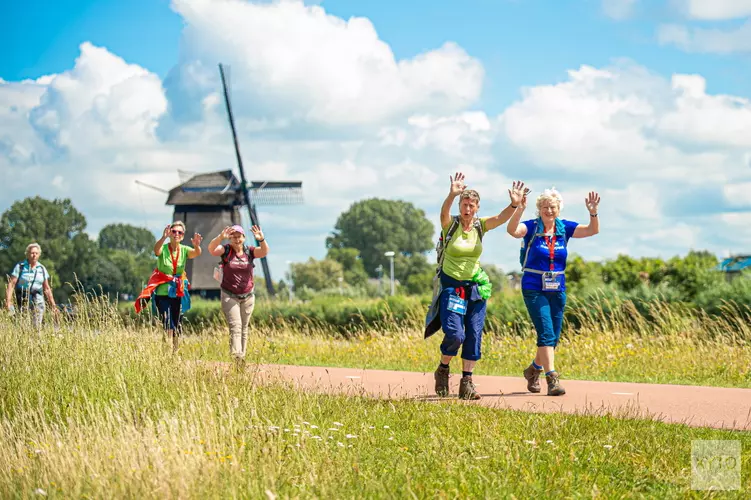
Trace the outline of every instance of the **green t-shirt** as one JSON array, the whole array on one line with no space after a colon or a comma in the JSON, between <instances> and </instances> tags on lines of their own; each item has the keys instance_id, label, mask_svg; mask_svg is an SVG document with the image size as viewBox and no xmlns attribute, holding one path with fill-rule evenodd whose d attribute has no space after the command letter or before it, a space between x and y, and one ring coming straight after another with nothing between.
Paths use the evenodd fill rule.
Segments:
<instances>
[{"instance_id":1,"label":"green t-shirt","mask_svg":"<svg viewBox=\"0 0 751 500\"><path fill-rule=\"evenodd\" d=\"M449 244L444 251L445 255L443 263L443 272L449 276L460 281L470 281L480 266L480 258L483 249L482 241L479 237L478 231L473 226L469 232L464 232L461 224L456 230ZM487 232L486 223L487 217L480 219L483 231ZM445 239L449 227L445 227L442 232Z\"/></svg>"},{"instance_id":2,"label":"green t-shirt","mask_svg":"<svg viewBox=\"0 0 751 500\"><path fill-rule=\"evenodd\" d=\"M173 275L173 265L172 256L170 253L169 244L165 243L160 254L157 258L157 263L156 267L159 271L169 275ZM188 259L188 253L193 250L192 247L180 244L179 253L175 252L174 256L177 257L177 275L182 274L185 268L186 263ZM165 283L157 287L155 291L155 295L166 296L169 292L169 284Z\"/></svg>"}]
</instances>

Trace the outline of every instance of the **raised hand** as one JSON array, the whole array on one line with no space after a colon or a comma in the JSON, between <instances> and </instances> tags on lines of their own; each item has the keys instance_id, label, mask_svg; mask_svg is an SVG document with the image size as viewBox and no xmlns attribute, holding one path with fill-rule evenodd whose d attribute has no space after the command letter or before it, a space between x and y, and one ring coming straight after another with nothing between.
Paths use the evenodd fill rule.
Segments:
<instances>
[{"instance_id":1,"label":"raised hand","mask_svg":"<svg viewBox=\"0 0 751 500\"><path fill-rule=\"evenodd\" d=\"M260 227L255 225L250 228L251 232L256 240L257 241L261 241L265 239L262 231Z\"/></svg>"},{"instance_id":2,"label":"raised hand","mask_svg":"<svg viewBox=\"0 0 751 500\"><path fill-rule=\"evenodd\" d=\"M165 228L163 232L163 236L162 238L163 240L168 238L170 236L171 230L171 225L168 224Z\"/></svg>"},{"instance_id":3,"label":"raised hand","mask_svg":"<svg viewBox=\"0 0 751 500\"><path fill-rule=\"evenodd\" d=\"M451 184L450 187L450 195L456 196L462 193L466 189L466 185L464 182L465 177L463 173L457 172L452 178L450 175L450 180Z\"/></svg>"},{"instance_id":4,"label":"raised hand","mask_svg":"<svg viewBox=\"0 0 751 500\"><path fill-rule=\"evenodd\" d=\"M200 245L202 241L202 236L198 233L194 233L193 237L192 237L191 241L194 247L200 247Z\"/></svg>"},{"instance_id":5,"label":"raised hand","mask_svg":"<svg viewBox=\"0 0 751 500\"><path fill-rule=\"evenodd\" d=\"M596 192L590 192L587 198L585 198L585 202L587 209L591 215L597 214L598 207L600 202L600 195Z\"/></svg>"},{"instance_id":6,"label":"raised hand","mask_svg":"<svg viewBox=\"0 0 751 500\"><path fill-rule=\"evenodd\" d=\"M524 183L520 181L515 181L512 185L512 189L508 190L509 195L510 199L512 205L517 207L522 203L522 199L525 198L530 191L530 189L524 187ZM526 207L526 201L525 204Z\"/></svg>"},{"instance_id":7,"label":"raised hand","mask_svg":"<svg viewBox=\"0 0 751 500\"><path fill-rule=\"evenodd\" d=\"M220 234L220 235L222 239L229 239L232 233L231 226L226 226L222 231Z\"/></svg>"}]
</instances>

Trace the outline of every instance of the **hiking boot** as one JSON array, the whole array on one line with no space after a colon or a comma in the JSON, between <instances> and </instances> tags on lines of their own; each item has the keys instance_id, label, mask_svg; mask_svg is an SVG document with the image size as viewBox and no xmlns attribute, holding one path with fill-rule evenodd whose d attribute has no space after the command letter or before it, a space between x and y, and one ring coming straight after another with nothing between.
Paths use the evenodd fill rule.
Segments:
<instances>
[{"instance_id":1,"label":"hiking boot","mask_svg":"<svg viewBox=\"0 0 751 500\"><path fill-rule=\"evenodd\" d=\"M444 397L449 394L449 376L450 368L448 367L444 368L439 365L434 374L435 382L435 391L438 396Z\"/></svg>"},{"instance_id":2,"label":"hiking boot","mask_svg":"<svg viewBox=\"0 0 751 500\"><path fill-rule=\"evenodd\" d=\"M558 372L554 371L550 373L551 374L546 376L548 387L547 395L552 396L557 396L564 395L566 391L560 384Z\"/></svg>"},{"instance_id":3,"label":"hiking boot","mask_svg":"<svg viewBox=\"0 0 751 500\"><path fill-rule=\"evenodd\" d=\"M541 393L541 387L539 381L540 375L542 374L542 370L537 370L530 364L523 372L524 377L527 381L527 388L529 392L536 393Z\"/></svg>"},{"instance_id":4,"label":"hiking boot","mask_svg":"<svg viewBox=\"0 0 751 500\"><path fill-rule=\"evenodd\" d=\"M477 400L482 398L477 392L471 376L465 376L460 379L459 392L459 398L469 400Z\"/></svg>"}]
</instances>

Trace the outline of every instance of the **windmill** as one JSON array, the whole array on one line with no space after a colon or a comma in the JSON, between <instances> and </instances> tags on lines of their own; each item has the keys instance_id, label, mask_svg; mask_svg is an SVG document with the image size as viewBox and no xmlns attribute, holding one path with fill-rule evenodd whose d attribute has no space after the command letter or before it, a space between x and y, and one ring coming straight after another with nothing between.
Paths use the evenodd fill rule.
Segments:
<instances>
[{"instance_id":1,"label":"windmill","mask_svg":"<svg viewBox=\"0 0 751 500\"><path fill-rule=\"evenodd\" d=\"M274 205L302 203L302 181L252 181L249 187L246 178L239 146L230 100L224 65L220 63L219 68L229 123L231 129L238 167L241 178L241 183L239 189L243 196L252 225L260 225L256 209L256 204ZM272 297L275 293L268 263L267 256L261 259L267 288Z\"/></svg>"},{"instance_id":2,"label":"windmill","mask_svg":"<svg viewBox=\"0 0 751 500\"><path fill-rule=\"evenodd\" d=\"M303 203L302 181L263 180L247 182L242 160L225 75L224 66L220 63L219 68L240 177L240 181L230 170L206 173L198 173L178 170L180 184L168 190L136 180L137 184L169 194L166 205L174 205L173 220L182 220L186 227L186 237L196 232L200 233L206 238L211 238L228 225L241 224L240 209L246 207L252 225L260 225L256 205L285 205ZM213 278L213 269L218 260L208 252L204 252L198 258L189 260L186 269L192 291L206 297L217 297L220 292L219 284ZM275 292L267 257L261 259L267 291L273 297Z\"/></svg>"}]
</instances>

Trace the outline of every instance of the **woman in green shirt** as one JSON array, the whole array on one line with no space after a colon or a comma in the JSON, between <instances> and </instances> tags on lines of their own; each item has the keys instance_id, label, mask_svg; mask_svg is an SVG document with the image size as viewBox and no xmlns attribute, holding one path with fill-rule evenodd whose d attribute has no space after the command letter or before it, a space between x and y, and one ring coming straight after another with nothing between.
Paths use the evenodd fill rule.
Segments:
<instances>
[{"instance_id":1,"label":"woman in green shirt","mask_svg":"<svg viewBox=\"0 0 751 500\"><path fill-rule=\"evenodd\" d=\"M480 218L476 217L480 207L480 197L477 191L466 188L463 173L456 173L451 180L450 191L441 208L441 233L445 243L441 257L440 280L442 288L439 299L439 308L441 328L445 335L440 347L441 359L434 376L436 393L441 396L447 395L449 390L449 363L462 347L462 376L459 386L459 399L480 399L472 380L474 366L481 356L481 342L486 310L486 300L481 294L474 277L480 272L480 257L483 251L482 238L485 232L495 229L508 221L517 207L511 204L495 216ZM459 215L455 217L450 216L451 204L459 196ZM519 192L525 190L522 182L514 182L513 192Z\"/></svg>"},{"instance_id":2,"label":"woman in green shirt","mask_svg":"<svg viewBox=\"0 0 751 500\"><path fill-rule=\"evenodd\" d=\"M172 281L158 285L154 292L154 301L167 335L172 338L174 351L178 349L182 318L181 305L181 292L178 296L178 291L182 285L183 276L187 260L197 257L202 254L200 246L203 237L198 233L194 234L192 240L193 247L182 244L185 233L185 225L180 221L176 221L165 227L162 238L155 243L154 252L157 258L156 270L173 277ZM169 243L164 242L169 238Z\"/></svg>"}]
</instances>

